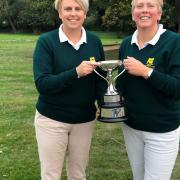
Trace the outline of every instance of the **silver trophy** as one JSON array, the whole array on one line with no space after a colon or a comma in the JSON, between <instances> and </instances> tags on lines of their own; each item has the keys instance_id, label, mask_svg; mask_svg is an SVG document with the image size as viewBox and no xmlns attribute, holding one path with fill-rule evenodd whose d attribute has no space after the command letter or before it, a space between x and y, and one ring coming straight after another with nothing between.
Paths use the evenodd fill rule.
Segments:
<instances>
[{"instance_id":1,"label":"silver trophy","mask_svg":"<svg viewBox=\"0 0 180 180\"><path fill-rule=\"evenodd\" d=\"M112 75L112 73L117 67L122 65L122 61L118 60L108 60L106 61L100 61L99 63L99 67L103 70L107 72L107 77L102 76L100 73L95 70L94 71L107 82L108 86L107 91L104 95L103 98L103 102L100 103L98 120L102 122L107 122L111 123L124 121L127 119L125 113L123 97L116 91L115 84L116 79L126 70L124 69L117 75L113 78Z\"/></svg>"}]
</instances>

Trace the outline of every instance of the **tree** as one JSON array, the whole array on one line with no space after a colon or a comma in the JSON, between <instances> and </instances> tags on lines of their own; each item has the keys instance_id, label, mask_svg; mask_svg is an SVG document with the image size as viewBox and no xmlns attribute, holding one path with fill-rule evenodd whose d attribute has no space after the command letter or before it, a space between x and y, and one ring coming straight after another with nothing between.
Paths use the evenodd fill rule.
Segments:
<instances>
[{"instance_id":1,"label":"tree","mask_svg":"<svg viewBox=\"0 0 180 180\"><path fill-rule=\"evenodd\" d=\"M119 1L114 0L110 6L106 8L105 14L103 17L103 25L107 30L111 30L116 31L124 34L126 31L127 33L132 32L134 26L132 21L131 14L131 0L127 0Z\"/></svg>"},{"instance_id":2,"label":"tree","mask_svg":"<svg viewBox=\"0 0 180 180\"><path fill-rule=\"evenodd\" d=\"M2 0L0 4L1 10L1 20L3 21L7 21L7 22L10 26L11 27L13 32L16 33L17 30L15 24L16 18L18 13L23 6L22 7L22 2L24 1L20 0L15 0L17 1L11 0Z\"/></svg>"},{"instance_id":3,"label":"tree","mask_svg":"<svg viewBox=\"0 0 180 180\"><path fill-rule=\"evenodd\" d=\"M94 29L100 30L102 26L102 17L104 16L106 8L111 4L111 0L90 0L89 2L89 6L90 6L88 14L85 22L85 26L86 28L96 30Z\"/></svg>"},{"instance_id":4,"label":"tree","mask_svg":"<svg viewBox=\"0 0 180 180\"><path fill-rule=\"evenodd\" d=\"M135 25L133 21L132 22L131 11L131 0L118 0L120 1L115 0L111 0L111 4L110 6L106 8L105 14L103 18L103 26L109 30L116 31L123 34L128 34L132 33L133 30L134 32ZM163 15L161 21L162 24L164 24L165 28L169 28L170 29L175 30L175 21L173 17L175 16L174 11L175 7L173 2L170 0L169 1L169 3L168 0L164 4L163 11ZM179 0L178 0L178 4L179 2Z\"/></svg>"},{"instance_id":5,"label":"tree","mask_svg":"<svg viewBox=\"0 0 180 180\"><path fill-rule=\"evenodd\" d=\"M28 29L32 30L36 33L39 33L44 30L48 30L51 26L51 28L55 26L57 22L57 13L54 8L53 5L54 0L48 1L50 0L26 0L26 3L24 9L19 13L18 18L18 22L17 20L18 27L20 27L24 29Z\"/></svg>"},{"instance_id":6,"label":"tree","mask_svg":"<svg viewBox=\"0 0 180 180\"><path fill-rule=\"evenodd\" d=\"M179 0L175 0L175 13L176 17L177 29L180 34L180 1Z\"/></svg>"}]
</instances>

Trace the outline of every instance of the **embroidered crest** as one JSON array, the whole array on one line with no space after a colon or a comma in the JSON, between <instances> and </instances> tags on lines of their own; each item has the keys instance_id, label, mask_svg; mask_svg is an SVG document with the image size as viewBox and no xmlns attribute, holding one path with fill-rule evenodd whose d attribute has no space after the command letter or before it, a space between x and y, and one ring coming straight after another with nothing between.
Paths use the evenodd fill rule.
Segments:
<instances>
[{"instance_id":1,"label":"embroidered crest","mask_svg":"<svg viewBox=\"0 0 180 180\"><path fill-rule=\"evenodd\" d=\"M152 68L154 67L154 58L148 58L147 63L146 61L146 66Z\"/></svg>"},{"instance_id":2,"label":"embroidered crest","mask_svg":"<svg viewBox=\"0 0 180 180\"><path fill-rule=\"evenodd\" d=\"M90 62L95 62L95 57L90 57Z\"/></svg>"}]
</instances>

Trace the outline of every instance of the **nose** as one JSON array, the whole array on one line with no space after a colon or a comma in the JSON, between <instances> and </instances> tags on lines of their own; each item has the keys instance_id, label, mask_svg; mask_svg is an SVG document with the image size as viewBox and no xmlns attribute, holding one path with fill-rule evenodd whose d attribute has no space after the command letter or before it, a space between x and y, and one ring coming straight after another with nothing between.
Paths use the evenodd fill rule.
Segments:
<instances>
[{"instance_id":1,"label":"nose","mask_svg":"<svg viewBox=\"0 0 180 180\"><path fill-rule=\"evenodd\" d=\"M143 6L142 11L146 12L147 10L148 12L148 8L145 4L145 6Z\"/></svg>"},{"instance_id":2,"label":"nose","mask_svg":"<svg viewBox=\"0 0 180 180\"><path fill-rule=\"evenodd\" d=\"M71 11L71 15L76 15L76 9L73 8Z\"/></svg>"},{"instance_id":3,"label":"nose","mask_svg":"<svg viewBox=\"0 0 180 180\"><path fill-rule=\"evenodd\" d=\"M153 7L152 6L148 4L144 4L143 8L142 6L142 11L146 12L151 10Z\"/></svg>"}]
</instances>

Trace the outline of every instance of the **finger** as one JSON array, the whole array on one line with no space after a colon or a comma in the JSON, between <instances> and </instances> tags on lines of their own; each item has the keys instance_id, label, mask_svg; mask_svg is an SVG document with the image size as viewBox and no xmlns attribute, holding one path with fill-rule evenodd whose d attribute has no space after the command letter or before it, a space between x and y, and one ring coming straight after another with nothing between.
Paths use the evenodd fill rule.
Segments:
<instances>
[{"instance_id":1,"label":"finger","mask_svg":"<svg viewBox=\"0 0 180 180\"><path fill-rule=\"evenodd\" d=\"M101 64L98 62L91 62L91 64L95 66L99 66Z\"/></svg>"}]
</instances>

